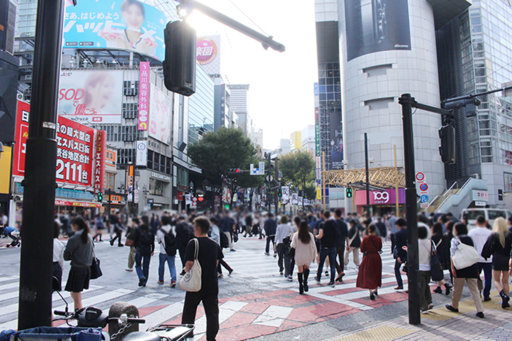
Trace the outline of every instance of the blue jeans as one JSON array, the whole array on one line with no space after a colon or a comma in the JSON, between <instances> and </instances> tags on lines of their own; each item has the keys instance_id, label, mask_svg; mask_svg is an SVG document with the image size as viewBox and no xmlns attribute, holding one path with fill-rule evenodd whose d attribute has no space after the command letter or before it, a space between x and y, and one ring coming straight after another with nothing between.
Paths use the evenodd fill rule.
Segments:
<instances>
[{"instance_id":1,"label":"blue jeans","mask_svg":"<svg viewBox=\"0 0 512 341\"><path fill-rule=\"evenodd\" d=\"M399 263L398 260L395 260L395 268L394 266L396 281L397 279L397 286L399 287L403 287L403 281L401 275L400 269L403 263Z\"/></svg>"},{"instance_id":2,"label":"blue jeans","mask_svg":"<svg viewBox=\"0 0 512 341\"><path fill-rule=\"evenodd\" d=\"M151 258L151 255L146 256L142 256L140 253L138 247L136 252L135 259L135 266L136 272L139 278L140 279L144 278L146 283L148 281L149 273L149 266Z\"/></svg>"},{"instance_id":3,"label":"blue jeans","mask_svg":"<svg viewBox=\"0 0 512 341\"><path fill-rule=\"evenodd\" d=\"M484 298L486 298L490 297L490 292L492 284L492 263L482 263L478 262L477 265L478 272L480 275L483 269L484 273L485 280L483 294Z\"/></svg>"},{"instance_id":4,"label":"blue jeans","mask_svg":"<svg viewBox=\"0 0 512 341\"><path fill-rule=\"evenodd\" d=\"M331 271L330 282L334 283L336 271L336 247L322 247L320 251L320 259L317 274L317 278L320 279L322 274L324 262L328 255L329 259L329 263Z\"/></svg>"},{"instance_id":5,"label":"blue jeans","mask_svg":"<svg viewBox=\"0 0 512 341\"><path fill-rule=\"evenodd\" d=\"M170 255L160 253L159 256L159 281L162 282L164 281L165 266L165 262L167 262L171 278L171 282L176 282L176 273L175 260L175 256L168 256Z\"/></svg>"}]
</instances>

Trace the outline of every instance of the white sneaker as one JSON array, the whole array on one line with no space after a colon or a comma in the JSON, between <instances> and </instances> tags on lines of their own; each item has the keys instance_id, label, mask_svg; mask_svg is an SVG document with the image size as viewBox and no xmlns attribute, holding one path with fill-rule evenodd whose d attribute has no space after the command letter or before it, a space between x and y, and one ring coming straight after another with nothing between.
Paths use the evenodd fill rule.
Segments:
<instances>
[{"instance_id":1,"label":"white sneaker","mask_svg":"<svg viewBox=\"0 0 512 341\"><path fill-rule=\"evenodd\" d=\"M125 271L132 272L133 272L133 268L126 268Z\"/></svg>"}]
</instances>

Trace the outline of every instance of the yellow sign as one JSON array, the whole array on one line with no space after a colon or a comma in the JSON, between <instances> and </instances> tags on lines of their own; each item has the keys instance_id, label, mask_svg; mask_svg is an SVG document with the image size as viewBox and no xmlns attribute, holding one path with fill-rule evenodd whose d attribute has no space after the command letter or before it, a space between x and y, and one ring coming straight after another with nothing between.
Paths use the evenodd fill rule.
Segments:
<instances>
[{"instance_id":1,"label":"yellow sign","mask_svg":"<svg viewBox=\"0 0 512 341\"><path fill-rule=\"evenodd\" d=\"M321 187L317 186L317 200L321 200L322 198L322 191Z\"/></svg>"},{"instance_id":2,"label":"yellow sign","mask_svg":"<svg viewBox=\"0 0 512 341\"><path fill-rule=\"evenodd\" d=\"M0 194L9 194L9 190L11 177L11 163L12 147L3 146L3 151L0 155Z\"/></svg>"}]
</instances>

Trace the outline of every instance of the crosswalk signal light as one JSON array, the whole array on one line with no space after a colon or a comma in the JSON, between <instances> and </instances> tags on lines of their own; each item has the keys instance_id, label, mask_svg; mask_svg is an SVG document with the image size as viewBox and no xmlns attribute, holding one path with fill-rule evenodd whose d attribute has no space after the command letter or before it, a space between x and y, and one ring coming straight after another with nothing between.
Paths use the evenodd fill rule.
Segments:
<instances>
[{"instance_id":1,"label":"crosswalk signal light","mask_svg":"<svg viewBox=\"0 0 512 341\"><path fill-rule=\"evenodd\" d=\"M190 96L195 93L196 81L196 58L197 40L195 31L186 21L179 21L169 22L164 30L165 42L165 59L163 62L164 84L167 89L185 96Z\"/></svg>"},{"instance_id":2,"label":"crosswalk signal light","mask_svg":"<svg viewBox=\"0 0 512 341\"><path fill-rule=\"evenodd\" d=\"M348 198L352 198L353 194L353 192L352 188L347 188L346 191L346 197Z\"/></svg>"},{"instance_id":3,"label":"crosswalk signal light","mask_svg":"<svg viewBox=\"0 0 512 341\"><path fill-rule=\"evenodd\" d=\"M102 202L103 200L103 194L102 192L98 192L97 197L98 202Z\"/></svg>"},{"instance_id":4,"label":"crosswalk signal light","mask_svg":"<svg viewBox=\"0 0 512 341\"><path fill-rule=\"evenodd\" d=\"M278 190L278 196L281 197L282 197L282 190L280 187Z\"/></svg>"},{"instance_id":5,"label":"crosswalk signal light","mask_svg":"<svg viewBox=\"0 0 512 341\"><path fill-rule=\"evenodd\" d=\"M441 157L443 163L448 164L456 164L455 155L456 151L455 142L455 128L451 124L443 126L439 131L439 135L441 140L441 145L439 149Z\"/></svg>"}]
</instances>

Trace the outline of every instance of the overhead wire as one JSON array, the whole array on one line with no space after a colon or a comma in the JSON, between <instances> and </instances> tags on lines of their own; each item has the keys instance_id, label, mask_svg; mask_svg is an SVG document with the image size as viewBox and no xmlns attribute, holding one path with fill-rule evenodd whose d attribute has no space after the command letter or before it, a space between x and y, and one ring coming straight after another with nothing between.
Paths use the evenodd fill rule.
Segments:
<instances>
[{"instance_id":1,"label":"overhead wire","mask_svg":"<svg viewBox=\"0 0 512 341\"><path fill-rule=\"evenodd\" d=\"M227 0L239 11L250 21L263 33L268 36L269 36L265 31L244 12L231 0Z\"/></svg>"}]
</instances>

